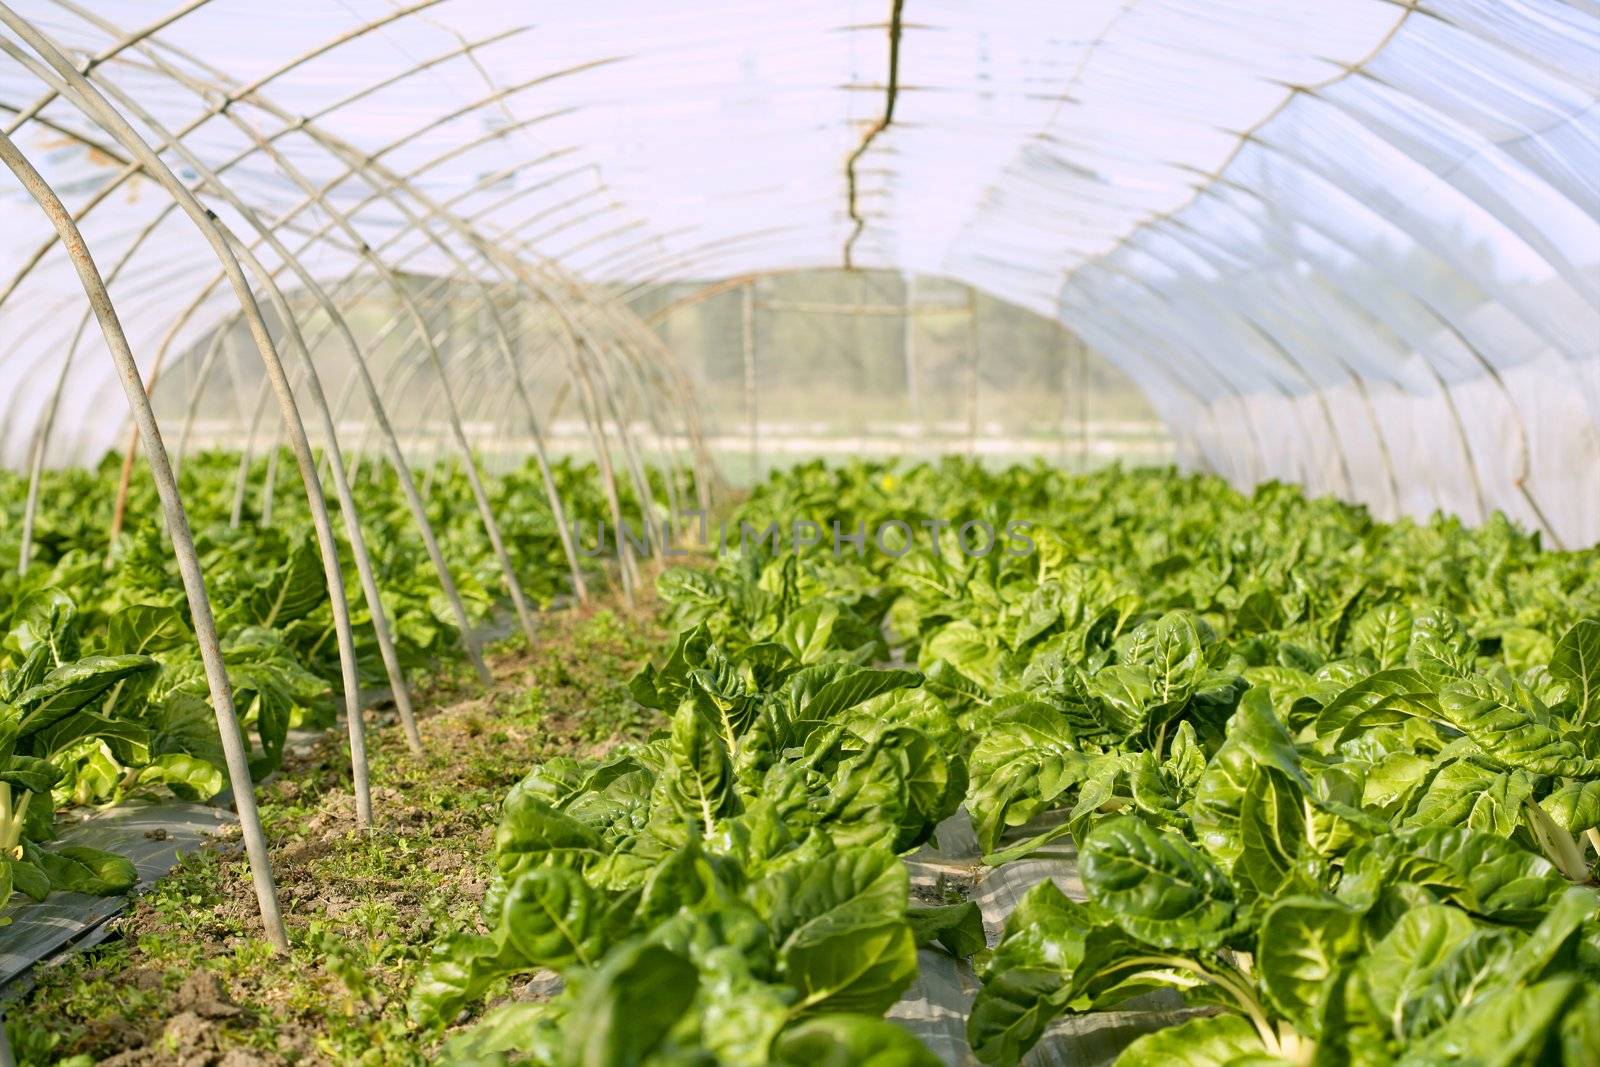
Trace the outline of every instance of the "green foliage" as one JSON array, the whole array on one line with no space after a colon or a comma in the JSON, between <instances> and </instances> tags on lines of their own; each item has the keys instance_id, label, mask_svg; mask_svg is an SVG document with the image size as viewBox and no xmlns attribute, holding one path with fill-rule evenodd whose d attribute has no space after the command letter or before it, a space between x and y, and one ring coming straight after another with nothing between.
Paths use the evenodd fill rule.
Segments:
<instances>
[{"instance_id":1,"label":"green foliage","mask_svg":"<svg viewBox=\"0 0 1600 1067\"><path fill-rule=\"evenodd\" d=\"M663 579L662 598L681 605L698 589L696 617L777 633L790 587L884 622L896 656L915 663L962 728L954 744L969 755L966 801L988 862L1004 863L1072 835L1088 903L1073 903L1043 884L1010 916L999 944L977 956L983 984L968 1024L973 1049L984 1062L1016 1063L1061 1013L1097 1010L1161 986L1222 1014L1135 1042L1120 1062L1262 1063L1585 1062L1594 1029L1577 1024L1600 918L1594 875L1600 800L1600 753L1592 729L1600 683L1600 556L1594 552L1551 554L1499 517L1470 532L1453 521L1375 523L1362 509L1267 484L1247 499L1214 480L1112 470L1077 479L1040 467L993 473L955 462L905 469L873 464L798 467L759 486L735 517L757 527L795 517L867 523L981 517L997 530L1030 521L1035 552L971 554L936 524L902 557L824 545L773 559L724 559L709 577Z\"/></svg>"},{"instance_id":2,"label":"green foliage","mask_svg":"<svg viewBox=\"0 0 1600 1067\"><path fill-rule=\"evenodd\" d=\"M37 526L34 563L22 577L15 573L25 481L0 471L0 847L8 870L0 875L0 908L14 887L34 896L67 882L42 876L32 843L50 840L54 809L66 805L105 805L161 789L191 800L205 800L223 789L225 768L207 682L175 563L165 542L153 487L136 479L129 498L127 531L106 551L119 465L110 459L96 471L46 472L42 498L71 504L43 509ZM219 453L194 456L184 465L182 489L216 618L234 701L251 747L250 769L258 778L278 768L292 727L331 724L341 677L323 568L304 503L287 485L280 491L271 523L262 523L253 494L238 523L231 514L238 457ZM391 470L375 465L353 488L402 667L410 675L454 668L461 651L456 621ZM567 590L568 570L537 468L532 464L488 481L523 588L542 603ZM428 512L474 625L488 623L497 609L501 575L460 470L452 465L433 472ZM356 632L359 680L375 688L388 684L347 542L338 545ZM588 521L606 513L592 469L562 461L553 469L572 518ZM76 888L119 893L133 883L122 871L117 877L66 878ZM250 473L259 486L266 460Z\"/></svg>"},{"instance_id":3,"label":"green foliage","mask_svg":"<svg viewBox=\"0 0 1600 1067\"><path fill-rule=\"evenodd\" d=\"M453 1024L511 978L550 969L562 983L549 1001L501 1006L447 1044L446 1062L925 1064L925 1050L880 1017L915 977L918 945L972 958L982 981L967 1027L973 1050L986 1063L1017 1063L1062 1014L1103 1010L1161 988L1215 1013L1132 1043L1119 1062L1218 1064L1594 1063L1600 903L1594 848L1600 837L1600 553L1552 553L1499 517L1472 531L1449 519L1376 523L1363 509L1269 484L1246 498L1214 479L1115 469L1077 478L1039 466L996 473L954 461L916 467L806 465L768 479L728 520L761 529L803 519L851 529L897 518L917 532L904 555L836 545L723 555L709 568L668 569L657 582L664 613L680 632L670 652L626 683L661 731L596 759L547 758L505 796L480 931L441 942L412 991L410 1017L429 1035ZM4 789L61 796L154 782L204 792L203 698L157 542L149 536L120 545L113 572L134 591L80 599L73 591L104 572L54 558L66 597L17 590L0 682ZM263 768L284 725L328 697L330 642L303 548L283 531L213 528L203 538L213 561L233 556L224 619ZM1048 881L1029 891L991 947L972 904L911 908L902 856L965 803L987 862L1003 863L1072 837L1087 899L1074 902ZM446 654L450 635L413 544L384 545L408 663ZM471 500L447 477L432 500L475 611L491 602L493 555L469 542ZM118 873L90 856L43 858L31 843L0 876L22 889L69 867L85 885ZM1028 552L964 550L951 518L1027 531ZM542 574L561 580L538 521L530 520L526 546L544 546ZM505 484L534 507L534 482ZM111 626L106 604L139 612ZM52 553L74 535L48 531Z\"/></svg>"},{"instance_id":4,"label":"green foliage","mask_svg":"<svg viewBox=\"0 0 1600 1067\"><path fill-rule=\"evenodd\" d=\"M915 848L959 805L965 786L964 762L937 743L957 729L941 702L919 695L920 674L859 666L855 650L817 641L805 657L760 640L725 649L712 635L716 624L703 620L682 633L664 664L641 669L629 688L642 702L670 711L669 729L642 745L590 764L563 758L538 765L508 794L494 842L498 878L484 902L490 934L458 936L441 944L413 993L411 1013L424 1026L446 1025L503 977L546 967L562 974L565 991L538 1010L494 1015L449 1046L462 1063L488 1046L548 1063L673 1062L698 1048L729 1062L927 1063L914 1039L877 1021L915 977L918 939L968 955L982 946L981 924L973 907L935 915L908 915L909 878L895 852Z\"/></svg>"}]
</instances>

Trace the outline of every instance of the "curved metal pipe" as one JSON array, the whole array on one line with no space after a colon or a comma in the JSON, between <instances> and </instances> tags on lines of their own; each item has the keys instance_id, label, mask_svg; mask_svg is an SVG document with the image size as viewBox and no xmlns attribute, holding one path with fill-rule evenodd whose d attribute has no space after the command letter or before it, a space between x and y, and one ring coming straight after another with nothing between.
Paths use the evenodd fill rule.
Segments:
<instances>
[{"instance_id":1,"label":"curved metal pipe","mask_svg":"<svg viewBox=\"0 0 1600 1067\"><path fill-rule=\"evenodd\" d=\"M270 943L280 952L287 952L288 941L278 905L270 858L255 802L248 755L233 704L232 693L209 600L181 497L136 363L107 290L79 230L57 195L6 134L0 131L0 158L49 218L71 260L99 322L145 447L147 460L161 500L194 627L238 815L264 930Z\"/></svg>"},{"instance_id":2,"label":"curved metal pipe","mask_svg":"<svg viewBox=\"0 0 1600 1067\"><path fill-rule=\"evenodd\" d=\"M358 827L371 825L371 806L354 646L337 549L310 446L279 357L246 276L215 216L200 204L115 108L73 66L46 36L0 1L0 22L11 28L60 78L42 78L70 99L144 165L146 171L174 197L211 246L228 273L278 397L284 421L300 469L320 547L339 648L351 740ZM38 75L46 74L30 61L27 66Z\"/></svg>"}]
</instances>

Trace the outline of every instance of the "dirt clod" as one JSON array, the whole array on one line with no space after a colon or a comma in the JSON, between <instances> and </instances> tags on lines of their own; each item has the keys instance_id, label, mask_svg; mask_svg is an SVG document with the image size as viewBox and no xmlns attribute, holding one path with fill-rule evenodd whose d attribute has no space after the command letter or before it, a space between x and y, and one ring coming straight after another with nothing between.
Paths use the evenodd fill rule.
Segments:
<instances>
[{"instance_id":1,"label":"dirt clod","mask_svg":"<svg viewBox=\"0 0 1600 1067\"><path fill-rule=\"evenodd\" d=\"M214 973L203 969L192 972L179 989L174 999L174 1006L191 1012L205 1019L229 1018L239 1014L241 1009L231 1002L220 981Z\"/></svg>"}]
</instances>

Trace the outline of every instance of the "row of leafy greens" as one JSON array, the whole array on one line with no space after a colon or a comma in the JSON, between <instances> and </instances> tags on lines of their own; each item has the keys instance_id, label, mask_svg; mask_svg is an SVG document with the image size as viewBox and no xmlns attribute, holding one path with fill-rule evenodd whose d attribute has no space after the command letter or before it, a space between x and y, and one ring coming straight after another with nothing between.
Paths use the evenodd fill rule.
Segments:
<instances>
[{"instance_id":1,"label":"row of leafy greens","mask_svg":"<svg viewBox=\"0 0 1600 1067\"><path fill-rule=\"evenodd\" d=\"M776 624L758 633L701 617L681 633L665 663L645 667L629 684L637 701L667 717L668 728L649 741L592 764L559 757L539 765L507 796L495 843L496 878L483 903L485 934L462 934L441 944L412 997L412 1013L424 1026L443 1027L505 977L554 970L561 990L548 1000L519 999L495 1010L446 1046L446 1062L566 1064L938 1064L913 1036L881 1017L916 977L916 945L934 941L968 951L982 941L975 907L912 907L902 854L919 847L959 805L967 787L961 728L914 671L868 667L888 651L870 621L848 604L799 598L794 565L765 571L750 557L750 602L769 606ZM701 605L689 615L714 615L720 589L692 572L662 579Z\"/></svg>"},{"instance_id":2,"label":"row of leafy greens","mask_svg":"<svg viewBox=\"0 0 1600 1067\"><path fill-rule=\"evenodd\" d=\"M31 566L17 574L26 480L0 471L0 908L17 891L40 900L53 888L105 894L126 891L137 876L124 858L84 847L51 845L59 808L112 805L151 792L205 801L225 785L223 756L185 598L162 526L153 487L137 480L130 493L126 532L107 548L120 469L110 456L97 470L46 471ZM258 459L236 511L239 456L207 452L183 465L182 488L223 641L222 650L258 777L277 768L291 727L332 724L340 673L322 567L297 486L279 486L270 522L262 521L268 459ZM374 463L357 482L355 495L402 666L409 674L453 667L461 652L455 621L391 470ZM500 608L499 570L459 468L447 466L427 472L429 514L469 613L481 625ZM567 590L568 571L537 469L530 464L489 480L509 551L528 593L543 603ZM387 687L354 565L343 558L363 686ZM575 518L591 521L605 512L593 468L561 461L554 472Z\"/></svg>"},{"instance_id":3,"label":"row of leafy greens","mask_svg":"<svg viewBox=\"0 0 1600 1067\"><path fill-rule=\"evenodd\" d=\"M988 1063L1015 1063L1062 1013L1104 1009L1152 988L1176 988L1202 1015L1133 1044L1119 1062L1293 1063L1600 1062L1600 933L1594 875L1600 831L1600 553L1551 553L1499 515L1475 530L1449 518L1377 523L1362 508L1268 484L1246 498L1215 479L1115 469L1077 478L1039 466L995 472L955 461L916 467L807 465L768 479L734 516L754 529L803 519L853 528L897 519L919 534L904 551L823 543L764 560L724 558L710 572L670 572L659 584L675 619L706 622L754 646L785 627L793 604L825 597L884 624L902 661L914 662L962 728L951 749L969 758L967 806L989 864L1075 841L1087 900L1071 901L1045 883L1009 918L999 944L977 958L983 985L968 1025L973 1050ZM1029 523L1035 552L976 552L955 537L956 524L977 517L994 530Z\"/></svg>"}]
</instances>

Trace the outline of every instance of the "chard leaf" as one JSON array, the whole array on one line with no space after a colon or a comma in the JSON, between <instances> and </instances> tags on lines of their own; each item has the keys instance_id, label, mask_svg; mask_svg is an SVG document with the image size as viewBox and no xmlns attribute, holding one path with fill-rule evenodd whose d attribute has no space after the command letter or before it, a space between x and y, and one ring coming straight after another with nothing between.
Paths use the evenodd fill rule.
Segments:
<instances>
[{"instance_id":1,"label":"chard leaf","mask_svg":"<svg viewBox=\"0 0 1600 1067\"><path fill-rule=\"evenodd\" d=\"M1088 694L1092 700L1091 707L1098 711L1098 720L1106 733L1120 741L1133 737L1143 731L1158 700L1158 693L1148 668L1142 665L1119 665L1103 668L1089 679Z\"/></svg>"},{"instance_id":2,"label":"chard leaf","mask_svg":"<svg viewBox=\"0 0 1600 1067\"><path fill-rule=\"evenodd\" d=\"M1381 841L1377 851L1385 857L1391 880L1425 886L1437 896L1492 921L1527 926L1537 924L1568 886L1552 863L1504 837L1463 827L1423 827Z\"/></svg>"},{"instance_id":3,"label":"chard leaf","mask_svg":"<svg viewBox=\"0 0 1600 1067\"><path fill-rule=\"evenodd\" d=\"M974 901L939 906L912 906L906 914L917 944L920 948L937 942L956 958L968 958L987 947L980 909Z\"/></svg>"},{"instance_id":4,"label":"chard leaf","mask_svg":"<svg viewBox=\"0 0 1600 1067\"><path fill-rule=\"evenodd\" d=\"M670 800L684 816L696 822L708 836L714 833L717 819L728 812L734 797L735 784L730 756L723 738L703 714L692 703L686 701L673 717L669 749L670 759L664 781Z\"/></svg>"},{"instance_id":5,"label":"chard leaf","mask_svg":"<svg viewBox=\"0 0 1600 1067\"><path fill-rule=\"evenodd\" d=\"M1560 1052L1563 1064L1583 1064L1600 1062L1600 990L1590 988L1581 999L1570 1006L1561 1022L1560 1041Z\"/></svg>"},{"instance_id":6,"label":"chard leaf","mask_svg":"<svg viewBox=\"0 0 1600 1067\"><path fill-rule=\"evenodd\" d=\"M1600 778L1584 781L1574 780L1565 782L1549 795L1539 802L1541 807L1561 829L1575 835L1600 825Z\"/></svg>"},{"instance_id":7,"label":"chard leaf","mask_svg":"<svg viewBox=\"0 0 1600 1067\"><path fill-rule=\"evenodd\" d=\"M1407 1040L1406 1007L1427 991L1435 973L1475 928L1463 911L1444 905L1428 905L1405 912L1394 925L1341 979L1338 988L1331 991L1322 1030L1325 1043L1341 1049L1350 1057L1343 1062L1389 1062Z\"/></svg>"},{"instance_id":8,"label":"chard leaf","mask_svg":"<svg viewBox=\"0 0 1600 1067\"><path fill-rule=\"evenodd\" d=\"M988 976L979 990L968 1016L966 1030L969 1045L981 1062L988 1064L1014 1065L1038 1042L1051 1022L1066 1009L1061 999L1064 977L1060 968L1040 966L1016 966L1006 968Z\"/></svg>"},{"instance_id":9,"label":"chard leaf","mask_svg":"<svg viewBox=\"0 0 1600 1067\"><path fill-rule=\"evenodd\" d=\"M1415 807L1403 822L1404 826L1466 826L1508 836L1514 832L1522 819L1522 803L1533 794L1536 779L1522 771L1500 772L1486 768L1471 760L1451 761L1439 768L1416 798Z\"/></svg>"},{"instance_id":10,"label":"chard leaf","mask_svg":"<svg viewBox=\"0 0 1600 1067\"><path fill-rule=\"evenodd\" d=\"M158 668L158 662L146 655L92 656L51 670L40 683L18 695L14 704L24 712L19 737L26 738L49 727L102 696L120 681Z\"/></svg>"},{"instance_id":11,"label":"chard leaf","mask_svg":"<svg viewBox=\"0 0 1600 1067\"><path fill-rule=\"evenodd\" d=\"M1260 688L1247 691L1229 722L1226 738L1200 778L1189 808L1193 828L1202 846L1215 859L1231 868L1242 848L1239 826L1245 792L1258 767L1272 767L1309 793L1311 785L1300 766L1298 754L1283 725L1273 713L1268 695Z\"/></svg>"},{"instance_id":12,"label":"chard leaf","mask_svg":"<svg viewBox=\"0 0 1600 1067\"><path fill-rule=\"evenodd\" d=\"M52 889L103 896L120 894L132 889L138 880L137 870L127 858L109 852L84 846L67 845L48 850L25 845L25 858L39 868L47 878Z\"/></svg>"},{"instance_id":13,"label":"chard leaf","mask_svg":"<svg viewBox=\"0 0 1600 1067\"><path fill-rule=\"evenodd\" d=\"M1141 1036L1127 1047L1116 1059L1117 1067L1229 1067L1236 1064L1249 1064L1253 1067L1262 1067L1285 1062L1266 1055L1266 1049L1253 1026L1240 1016L1232 1013L1194 1019Z\"/></svg>"},{"instance_id":14,"label":"chard leaf","mask_svg":"<svg viewBox=\"0 0 1600 1067\"><path fill-rule=\"evenodd\" d=\"M1575 624L1558 642L1550 662L1550 672L1556 678L1567 683L1569 697L1577 707L1577 720L1581 723L1600 716L1600 620L1588 619Z\"/></svg>"},{"instance_id":15,"label":"chard leaf","mask_svg":"<svg viewBox=\"0 0 1600 1067\"><path fill-rule=\"evenodd\" d=\"M191 645L195 639L184 610L175 604L156 602L127 604L110 619L109 646L118 652L144 654L167 651Z\"/></svg>"},{"instance_id":16,"label":"chard leaf","mask_svg":"<svg viewBox=\"0 0 1600 1067\"><path fill-rule=\"evenodd\" d=\"M835 625L840 616L839 608L829 600L816 600L785 617L776 635L778 640L803 664L813 664L822 661L828 652Z\"/></svg>"},{"instance_id":17,"label":"chard leaf","mask_svg":"<svg viewBox=\"0 0 1600 1067\"><path fill-rule=\"evenodd\" d=\"M1408 1039L1415 1040L1448 1023L1451 1018L1497 987L1506 975L1509 962L1519 943L1525 936L1510 928L1484 928L1475 930L1455 947L1434 972L1426 985L1406 1007L1404 1023Z\"/></svg>"},{"instance_id":18,"label":"chard leaf","mask_svg":"<svg viewBox=\"0 0 1600 1067\"><path fill-rule=\"evenodd\" d=\"M527 965L520 955L502 942L482 935L466 934L453 936L435 946L419 975L407 1005L408 1016L419 1025L428 1028L442 1027L451 1023L464 1007L483 996L494 982L508 975L527 969Z\"/></svg>"},{"instance_id":19,"label":"chard leaf","mask_svg":"<svg viewBox=\"0 0 1600 1067\"><path fill-rule=\"evenodd\" d=\"M577 873L561 868L539 868L521 873L509 886L502 905L503 927L509 947L530 964L558 968L577 963L592 965L599 957L602 950L594 893Z\"/></svg>"},{"instance_id":20,"label":"chard leaf","mask_svg":"<svg viewBox=\"0 0 1600 1067\"><path fill-rule=\"evenodd\" d=\"M1407 659L1408 664L1437 686L1467 677L1473 669L1477 644L1460 619L1445 610L1435 608L1414 617Z\"/></svg>"},{"instance_id":21,"label":"chard leaf","mask_svg":"<svg viewBox=\"0 0 1600 1067\"><path fill-rule=\"evenodd\" d=\"M1156 702L1172 707L1182 704L1193 691L1204 666L1202 639L1193 612L1175 611L1163 616L1155 623L1149 670L1151 686Z\"/></svg>"},{"instance_id":22,"label":"chard leaf","mask_svg":"<svg viewBox=\"0 0 1600 1067\"><path fill-rule=\"evenodd\" d=\"M1422 1067L1448 1063L1510 1065L1550 1061L1542 1053L1554 1040L1564 1009L1583 994L1582 984L1576 976L1565 976L1528 986L1503 986L1468 1004L1450 1022L1432 1033L1427 1039L1406 1049L1398 1061L1398 1067Z\"/></svg>"},{"instance_id":23,"label":"chard leaf","mask_svg":"<svg viewBox=\"0 0 1600 1067\"><path fill-rule=\"evenodd\" d=\"M12 615L12 627L5 643L28 657L37 649L42 655L42 662L47 669L77 660L79 656L78 609L72 597L59 589L47 588L31 594L16 607Z\"/></svg>"},{"instance_id":24,"label":"chard leaf","mask_svg":"<svg viewBox=\"0 0 1600 1067\"><path fill-rule=\"evenodd\" d=\"M1291 1021L1301 1033L1314 1033L1324 999L1340 969L1362 949L1362 912L1332 899L1304 896L1290 896L1277 900L1263 916L1257 940L1256 965L1273 1007Z\"/></svg>"},{"instance_id":25,"label":"chard leaf","mask_svg":"<svg viewBox=\"0 0 1600 1067\"><path fill-rule=\"evenodd\" d=\"M1058 799L1062 794L1085 779L1091 759L1078 751L1070 730L1056 712L1043 702L1029 702L1008 711L985 729L971 757L972 776L976 786L967 799L982 851L994 852L1006 827L1024 823Z\"/></svg>"},{"instance_id":26,"label":"chard leaf","mask_svg":"<svg viewBox=\"0 0 1600 1067\"><path fill-rule=\"evenodd\" d=\"M1233 927L1235 908L1233 887L1206 857L1175 834L1157 832L1136 816L1119 816L1099 823L1081 844L1080 872L1091 899L1111 913L1114 921L1132 936L1166 949L1217 949Z\"/></svg>"},{"instance_id":27,"label":"chard leaf","mask_svg":"<svg viewBox=\"0 0 1600 1067\"><path fill-rule=\"evenodd\" d=\"M959 620L944 627L924 644L918 659L918 665L931 674L934 662L944 662L962 677L975 684L985 692L993 687L995 680L995 669L1001 658L1001 650L993 643L974 624Z\"/></svg>"},{"instance_id":28,"label":"chard leaf","mask_svg":"<svg viewBox=\"0 0 1600 1067\"><path fill-rule=\"evenodd\" d=\"M877 1015L889 1009L917 975L916 947L909 925L900 919L871 926L853 925L838 932L801 939L791 938L780 956L781 972L787 982L802 991L801 1008L809 1012L856 1012Z\"/></svg>"},{"instance_id":29,"label":"chard leaf","mask_svg":"<svg viewBox=\"0 0 1600 1067\"><path fill-rule=\"evenodd\" d=\"M921 684L922 676L915 671L855 669L824 685L808 698L799 710L801 718L824 721L834 719L844 711L884 693Z\"/></svg>"},{"instance_id":30,"label":"chard leaf","mask_svg":"<svg viewBox=\"0 0 1600 1067\"><path fill-rule=\"evenodd\" d=\"M1248 887L1254 896L1270 898L1276 896L1291 881L1298 857L1306 843L1306 812L1304 795L1292 779L1271 767L1262 767L1251 776L1241 804L1239 831L1240 854L1232 869L1234 879L1242 888Z\"/></svg>"},{"instance_id":31,"label":"chard leaf","mask_svg":"<svg viewBox=\"0 0 1600 1067\"><path fill-rule=\"evenodd\" d=\"M693 1003L699 986L699 975L692 962L655 944L638 943L615 950L585 984L572 1008L566 1032L577 1044L566 1051L574 1067L605 1067L646 1062Z\"/></svg>"},{"instance_id":32,"label":"chard leaf","mask_svg":"<svg viewBox=\"0 0 1600 1067\"><path fill-rule=\"evenodd\" d=\"M11 887L23 893L36 902L43 902L51 889L50 878L38 864L28 859L13 860L6 857L0 857L4 862L8 862L10 866ZM31 851L24 854L31 855Z\"/></svg>"},{"instance_id":33,"label":"chard leaf","mask_svg":"<svg viewBox=\"0 0 1600 1067\"><path fill-rule=\"evenodd\" d=\"M1600 761L1587 758L1575 742L1561 736L1547 712L1518 705L1516 696L1487 678L1473 677L1449 684L1439 693L1440 709L1445 721L1472 739L1486 760L1503 767L1524 769L1535 774L1575 777L1600 776Z\"/></svg>"},{"instance_id":34,"label":"chard leaf","mask_svg":"<svg viewBox=\"0 0 1600 1067\"><path fill-rule=\"evenodd\" d=\"M1401 724L1411 717L1420 715L1431 716L1437 709L1436 686L1420 672L1411 668L1398 667L1381 671L1344 689L1318 713L1314 725L1318 751L1330 752L1356 734L1380 726Z\"/></svg>"},{"instance_id":35,"label":"chard leaf","mask_svg":"<svg viewBox=\"0 0 1600 1067\"><path fill-rule=\"evenodd\" d=\"M1351 628L1349 643L1353 651L1369 653L1383 670L1399 666L1404 662L1411 643L1412 627L1412 614L1404 606L1396 603L1387 603L1371 609L1361 616Z\"/></svg>"},{"instance_id":36,"label":"chard leaf","mask_svg":"<svg viewBox=\"0 0 1600 1067\"><path fill-rule=\"evenodd\" d=\"M142 785L164 784L181 798L193 802L203 802L220 793L226 783L222 770L207 761L183 754L165 754L154 758L150 763L138 771L137 782Z\"/></svg>"},{"instance_id":37,"label":"chard leaf","mask_svg":"<svg viewBox=\"0 0 1600 1067\"><path fill-rule=\"evenodd\" d=\"M889 1021L859 1015L831 1014L810 1018L786 1030L780 1035L773 1052L774 1067L939 1067L941 1061L924 1047L905 1029Z\"/></svg>"},{"instance_id":38,"label":"chard leaf","mask_svg":"<svg viewBox=\"0 0 1600 1067\"><path fill-rule=\"evenodd\" d=\"M495 836L496 865L501 874L509 877L523 869L543 865L582 867L602 856L601 840L593 830L529 793L518 794L514 789L508 796Z\"/></svg>"},{"instance_id":39,"label":"chard leaf","mask_svg":"<svg viewBox=\"0 0 1600 1067\"><path fill-rule=\"evenodd\" d=\"M769 924L781 949L824 941L860 929L875 926L906 911L910 880L905 867L891 852L879 849L844 849L774 873L751 887L750 899Z\"/></svg>"},{"instance_id":40,"label":"chard leaf","mask_svg":"<svg viewBox=\"0 0 1600 1067\"><path fill-rule=\"evenodd\" d=\"M46 759L31 756L15 755L0 761L0 783L8 784L30 792L45 794L62 778L62 771Z\"/></svg>"}]
</instances>

